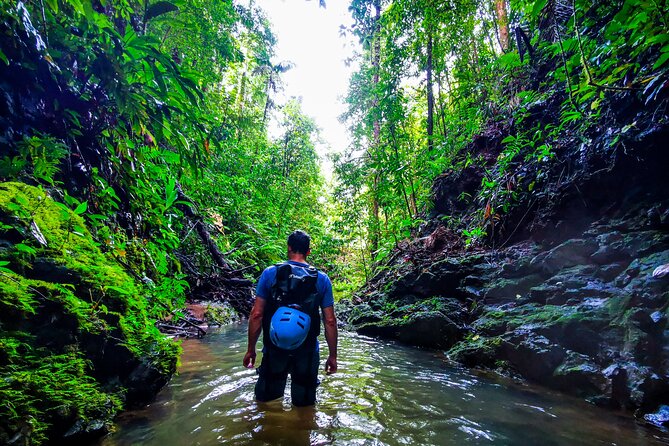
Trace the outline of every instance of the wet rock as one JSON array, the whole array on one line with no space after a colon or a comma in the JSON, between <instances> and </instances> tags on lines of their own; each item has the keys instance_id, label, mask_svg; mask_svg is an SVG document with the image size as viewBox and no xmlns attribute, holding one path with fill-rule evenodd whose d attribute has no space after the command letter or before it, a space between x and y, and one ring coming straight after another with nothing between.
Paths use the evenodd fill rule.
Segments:
<instances>
[{"instance_id":1,"label":"wet rock","mask_svg":"<svg viewBox=\"0 0 669 446\"><path fill-rule=\"evenodd\" d=\"M598 281L595 280L587 282L583 285L576 287L571 287L560 294L554 299L549 299L547 303L555 305L561 305L567 302L572 301L577 303L591 299L607 299L617 294L619 292L614 288L610 287Z\"/></svg>"},{"instance_id":2,"label":"wet rock","mask_svg":"<svg viewBox=\"0 0 669 446\"><path fill-rule=\"evenodd\" d=\"M656 426L660 427L664 427L669 426L669 405L661 405L656 412L644 415L644 420Z\"/></svg>"},{"instance_id":3,"label":"wet rock","mask_svg":"<svg viewBox=\"0 0 669 446\"><path fill-rule=\"evenodd\" d=\"M128 376L124 383L128 390L126 397L127 404L132 407L142 405L152 400L159 391L166 385L169 380L169 376L167 376L146 360L141 360Z\"/></svg>"},{"instance_id":4,"label":"wet rock","mask_svg":"<svg viewBox=\"0 0 669 446\"><path fill-rule=\"evenodd\" d=\"M583 265L576 265L564 268L548 279L546 283L554 285L558 285L566 289L570 288L573 289L579 289L587 286L592 279L592 277L596 272L598 268L593 265L585 264Z\"/></svg>"},{"instance_id":5,"label":"wet rock","mask_svg":"<svg viewBox=\"0 0 669 446\"><path fill-rule=\"evenodd\" d=\"M611 263L628 261L632 257L625 248L623 241L624 237L619 231L609 233L603 234L597 237L597 241L600 246L591 256L591 260L596 263L602 265Z\"/></svg>"},{"instance_id":6,"label":"wet rock","mask_svg":"<svg viewBox=\"0 0 669 446\"><path fill-rule=\"evenodd\" d=\"M638 287L651 287L657 290L664 290L669 289L669 282L661 279L663 278L652 275L658 264L669 263L669 250L664 250L644 257L640 257L631 263L629 268L638 269L638 273L631 278L638 278L638 282L631 285Z\"/></svg>"},{"instance_id":7,"label":"wet rock","mask_svg":"<svg viewBox=\"0 0 669 446\"><path fill-rule=\"evenodd\" d=\"M596 274L596 277L606 282L609 282L615 279L621 272L625 270L629 263L619 262L608 264L609 265L603 265Z\"/></svg>"},{"instance_id":8,"label":"wet rock","mask_svg":"<svg viewBox=\"0 0 669 446\"><path fill-rule=\"evenodd\" d=\"M365 303L351 307L348 318L348 322L353 325L357 326L369 323L374 323L380 321L382 318L382 314L372 309L370 305Z\"/></svg>"},{"instance_id":9,"label":"wet rock","mask_svg":"<svg viewBox=\"0 0 669 446\"><path fill-rule=\"evenodd\" d=\"M464 321L461 319L466 313L459 307L450 311L443 307L439 310L434 309L434 304L429 304L432 309L428 309L426 304L417 304L397 311L396 315L392 317L386 317L380 320L363 323L356 328L359 333L374 336L380 336L398 340L405 343L420 346L438 348L448 348L461 339L464 332Z\"/></svg>"},{"instance_id":10,"label":"wet rock","mask_svg":"<svg viewBox=\"0 0 669 446\"><path fill-rule=\"evenodd\" d=\"M643 410L649 410L661 403L668 389L666 379L661 376L651 367L642 365L633 361L628 361L623 366L627 376L627 388L629 392L628 406L633 407L637 407Z\"/></svg>"},{"instance_id":11,"label":"wet rock","mask_svg":"<svg viewBox=\"0 0 669 446\"><path fill-rule=\"evenodd\" d=\"M651 310L642 308L637 308L630 311L629 320L635 322L638 327L646 333L657 334L659 335L664 329L666 325L666 315L659 311L655 311L651 312Z\"/></svg>"},{"instance_id":12,"label":"wet rock","mask_svg":"<svg viewBox=\"0 0 669 446\"><path fill-rule=\"evenodd\" d=\"M660 265L669 264L669 249L665 244L666 235L647 230L639 209L632 216L594 226L580 238L572 238L544 251L532 242L516 245L489 256L451 258L436 265L420 265L400 275L399 286L386 288L391 290L374 309L378 318L360 328L361 332L387 337L416 345L449 347L448 357L466 365L510 372L550 387L586 398L597 404L614 408L656 408L669 393L669 326L669 281L661 277L653 277L653 271ZM426 299L427 293L449 296Z\"/></svg>"},{"instance_id":13,"label":"wet rock","mask_svg":"<svg viewBox=\"0 0 669 446\"><path fill-rule=\"evenodd\" d=\"M45 258L37 258L26 276L30 278L36 278L45 281L55 283L59 283L78 284L81 280L81 276L63 265L61 265L51 259Z\"/></svg>"},{"instance_id":14,"label":"wet rock","mask_svg":"<svg viewBox=\"0 0 669 446\"><path fill-rule=\"evenodd\" d=\"M463 274L461 265L448 262L443 262L440 264L434 264L430 269L421 271L413 271L396 281L389 293L396 296L401 296L411 294L423 297L428 297L432 295L446 293L459 287L459 281Z\"/></svg>"},{"instance_id":15,"label":"wet rock","mask_svg":"<svg viewBox=\"0 0 669 446\"><path fill-rule=\"evenodd\" d=\"M669 247L669 234L661 231L639 231L626 234L623 241L621 242L627 251L633 257L645 257L663 250L667 250Z\"/></svg>"},{"instance_id":16,"label":"wet rock","mask_svg":"<svg viewBox=\"0 0 669 446\"><path fill-rule=\"evenodd\" d=\"M490 285L486 290L484 295L486 303L490 304L501 303L511 301L515 301L518 296L526 295L532 287L542 282L542 276L534 274L532 275L516 279L511 279L503 278L499 279Z\"/></svg>"},{"instance_id":17,"label":"wet rock","mask_svg":"<svg viewBox=\"0 0 669 446\"><path fill-rule=\"evenodd\" d=\"M458 343L447 352L449 359L459 362L469 367L480 367L495 368L501 365L501 351L504 341L499 337L488 338L475 335Z\"/></svg>"},{"instance_id":18,"label":"wet rock","mask_svg":"<svg viewBox=\"0 0 669 446\"><path fill-rule=\"evenodd\" d=\"M562 362L565 356L565 351L561 347L550 342L546 337L535 334L526 330L520 329L509 336L505 336L504 352L505 356L513 366L525 376L540 383L550 383L554 371Z\"/></svg>"},{"instance_id":19,"label":"wet rock","mask_svg":"<svg viewBox=\"0 0 669 446\"><path fill-rule=\"evenodd\" d=\"M497 307L485 307L481 315L472 323L471 327L475 333L490 337L498 336L507 332L507 321L503 319L500 315L501 314Z\"/></svg>"},{"instance_id":20,"label":"wet rock","mask_svg":"<svg viewBox=\"0 0 669 446\"><path fill-rule=\"evenodd\" d=\"M466 276L461 282L461 286L462 285L466 287L479 287L483 285L484 284L484 280L482 277L474 275L468 275L470 276Z\"/></svg>"},{"instance_id":21,"label":"wet rock","mask_svg":"<svg viewBox=\"0 0 669 446\"><path fill-rule=\"evenodd\" d=\"M572 351L567 351L565 359L553 372L553 382L551 386L569 393L575 394L582 397L592 396L601 393L606 387L607 382L600 369L593 361L591 357Z\"/></svg>"},{"instance_id":22,"label":"wet rock","mask_svg":"<svg viewBox=\"0 0 669 446\"><path fill-rule=\"evenodd\" d=\"M608 387L603 391L599 400L594 400L601 405L607 405L615 408L628 407L630 396L630 390L627 385L628 379L628 372L622 364L614 363L607 367L602 371L602 375L608 380Z\"/></svg>"},{"instance_id":23,"label":"wet rock","mask_svg":"<svg viewBox=\"0 0 669 446\"><path fill-rule=\"evenodd\" d=\"M463 211L469 202L461 197L468 196L473 196L480 187L484 171L480 166L471 165L459 171L450 170L436 178L433 184L432 191L434 199L434 214L453 215L454 212Z\"/></svg>"},{"instance_id":24,"label":"wet rock","mask_svg":"<svg viewBox=\"0 0 669 446\"><path fill-rule=\"evenodd\" d=\"M669 264L665 264L657 267L653 272L652 276L655 278L661 278L669 275Z\"/></svg>"},{"instance_id":25,"label":"wet rock","mask_svg":"<svg viewBox=\"0 0 669 446\"><path fill-rule=\"evenodd\" d=\"M461 338L464 329L446 316L440 312L430 311L416 313L410 316L398 333L397 339L403 342L415 345L442 348L449 348Z\"/></svg>"},{"instance_id":26,"label":"wet rock","mask_svg":"<svg viewBox=\"0 0 669 446\"><path fill-rule=\"evenodd\" d=\"M530 261L530 265L538 266L547 273L554 274L564 268L589 263L590 256L598 249L598 245L596 241L589 239L571 239L546 252L538 255Z\"/></svg>"},{"instance_id":27,"label":"wet rock","mask_svg":"<svg viewBox=\"0 0 669 446\"><path fill-rule=\"evenodd\" d=\"M63 436L64 439L71 443L82 444L93 441L97 438L101 437L109 432L109 425L103 420L97 419L86 421L79 419L72 426Z\"/></svg>"},{"instance_id":28,"label":"wet rock","mask_svg":"<svg viewBox=\"0 0 669 446\"><path fill-rule=\"evenodd\" d=\"M564 291L563 285L553 285L543 284L538 286L537 286L530 289L529 296L530 301L536 303L545 304L549 300L555 300L556 296L561 295Z\"/></svg>"}]
</instances>

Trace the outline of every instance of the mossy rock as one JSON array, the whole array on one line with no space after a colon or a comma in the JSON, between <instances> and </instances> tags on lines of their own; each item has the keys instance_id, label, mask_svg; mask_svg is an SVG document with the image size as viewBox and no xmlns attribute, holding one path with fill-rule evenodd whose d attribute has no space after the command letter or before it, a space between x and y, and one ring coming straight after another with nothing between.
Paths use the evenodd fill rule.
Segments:
<instances>
[{"instance_id":1,"label":"mossy rock","mask_svg":"<svg viewBox=\"0 0 669 446\"><path fill-rule=\"evenodd\" d=\"M164 385L175 370L179 347L160 333L148 313L142 288L112 259L106 257L94 242L81 217L50 197L45 190L21 183L0 183L0 343L0 443L6 443L17 434L20 444L39 444L47 439L54 441L67 435L70 442L80 434L103 433L114 415L122 408L124 400L136 400ZM145 381L140 378L142 368L146 370Z\"/></svg>"},{"instance_id":2,"label":"mossy rock","mask_svg":"<svg viewBox=\"0 0 669 446\"><path fill-rule=\"evenodd\" d=\"M571 351L567 351L564 361L554 371L551 386L560 390L583 397L591 397L602 393L605 391L607 383L600 367L594 363L591 357Z\"/></svg>"},{"instance_id":3,"label":"mossy rock","mask_svg":"<svg viewBox=\"0 0 669 446\"><path fill-rule=\"evenodd\" d=\"M412 313L406 313L399 317L393 317L386 315L379 320L371 320L355 326L356 331L365 335L382 337L397 340L412 345L437 348L448 348L461 338L463 330L461 326L439 311L417 311Z\"/></svg>"},{"instance_id":4,"label":"mossy rock","mask_svg":"<svg viewBox=\"0 0 669 446\"><path fill-rule=\"evenodd\" d=\"M501 358L502 353L501 348L504 341L501 337L486 337L478 335L473 335L466 338L452 347L447 353L449 358L466 366L471 367L475 367L498 368L503 360Z\"/></svg>"}]
</instances>

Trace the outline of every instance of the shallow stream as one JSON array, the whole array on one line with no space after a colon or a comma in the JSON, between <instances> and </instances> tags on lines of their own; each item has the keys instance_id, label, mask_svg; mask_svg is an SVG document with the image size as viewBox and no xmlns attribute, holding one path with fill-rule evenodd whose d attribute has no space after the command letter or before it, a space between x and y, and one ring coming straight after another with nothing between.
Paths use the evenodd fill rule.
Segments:
<instances>
[{"instance_id":1,"label":"shallow stream","mask_svg":"<svg viewBox=\"0 0 669 446\"><path fill-rule=\"evenodd\" d=\"M185 341L180 372L146 409L124 413L119 419L118 431L102 440L101 446L140 445L166 446L227 444L238 445L350 445L465 445L648 445L669 444L669 436L636 423L630 416L597 408L582 401L540 388L479 374L449 365L441 352L421 350L347 333L340 334L339 372L328 377L321 373L317 407L310 409L291 408L287 391L285 400L261 405L253 400L253 387L257 377L254 371L243 368L241 362L246 346L246 328L243 324L226 327L202 340ZM321 351L322 363L327 354Z\"/></svg>"}]
</instances>

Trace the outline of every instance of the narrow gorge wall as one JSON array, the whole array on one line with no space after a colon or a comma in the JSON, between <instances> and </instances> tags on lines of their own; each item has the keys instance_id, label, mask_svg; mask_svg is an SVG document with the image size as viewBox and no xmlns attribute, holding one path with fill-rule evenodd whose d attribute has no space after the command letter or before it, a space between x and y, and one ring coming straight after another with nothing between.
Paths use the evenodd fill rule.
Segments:
<instances>
[{"instance_id":1,"label":"narrow gorge wall","mask_svg":"<svg viewBox=\"0 0 669 446\"><path fill-rule=\"evenodd\" d=\"M645 419L660 425L665 421L663 404L669 404L669 273L669 189L666 171L669 161L666 103L649 107L630 99L626 104L622 99L612 103L609 117L590 130L588 141L565 132L555 146L555 158L540 167L519 164L512 185L522 192L511 211L498 220L485 243L468 245L461 226L446 224L455 218L465 222L481 210L474 201L464 202L462 196L477 196L486 169L493 169L504 139L513 129L512 122L492 123L468 147L469 156L488 161L459 171L448 171L434 182L434 212L413 239L399 245L382 271L349 301L341 305L347 321L360 333L446 350L449 358L469 366L489 368L507 375L521 377L575 395L604 406L638 411L639 416L661 410ZM537 104L534 121L550 120L559 102ZM536 181L538 168L545 171L542 183L531 193L530 181Z\"/></svg>"}]
</instances>

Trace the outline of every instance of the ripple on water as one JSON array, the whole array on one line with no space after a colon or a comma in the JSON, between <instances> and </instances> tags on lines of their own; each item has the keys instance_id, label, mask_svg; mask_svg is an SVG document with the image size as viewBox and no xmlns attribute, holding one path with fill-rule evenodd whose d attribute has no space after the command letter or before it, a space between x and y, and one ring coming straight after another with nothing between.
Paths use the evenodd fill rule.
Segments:
<instances>
[{"instance_id":1,"label":"ripple on water","mask_svg":"<svg viewBox=\"0 0 669 446\"><path fill-rule=\"evenodd\" d=\"M266 404L254 402L253 389L257 375L240 365L246 331L244 326L232 326L202 340L185 342L181 371L149 407L120 416L118 432L100 442L105 446L136 445L174 446L188 444L277 445L473 445L503 444L509 446L535 444L544 446L601 445L631 445L652 446L665 443L667 438L652 438L660 433L635 424L630 417L613 414L588 405L579 400L554 394L542 389L518 385L501 379L493 381L480 378L465 370L450 368L434 352L412 349L342 332L339 353L340 372L331 376L319 375L322 383L318 390L319 404L314 408L291 408L289 398Z\"/></svg>"}]
</instances>

